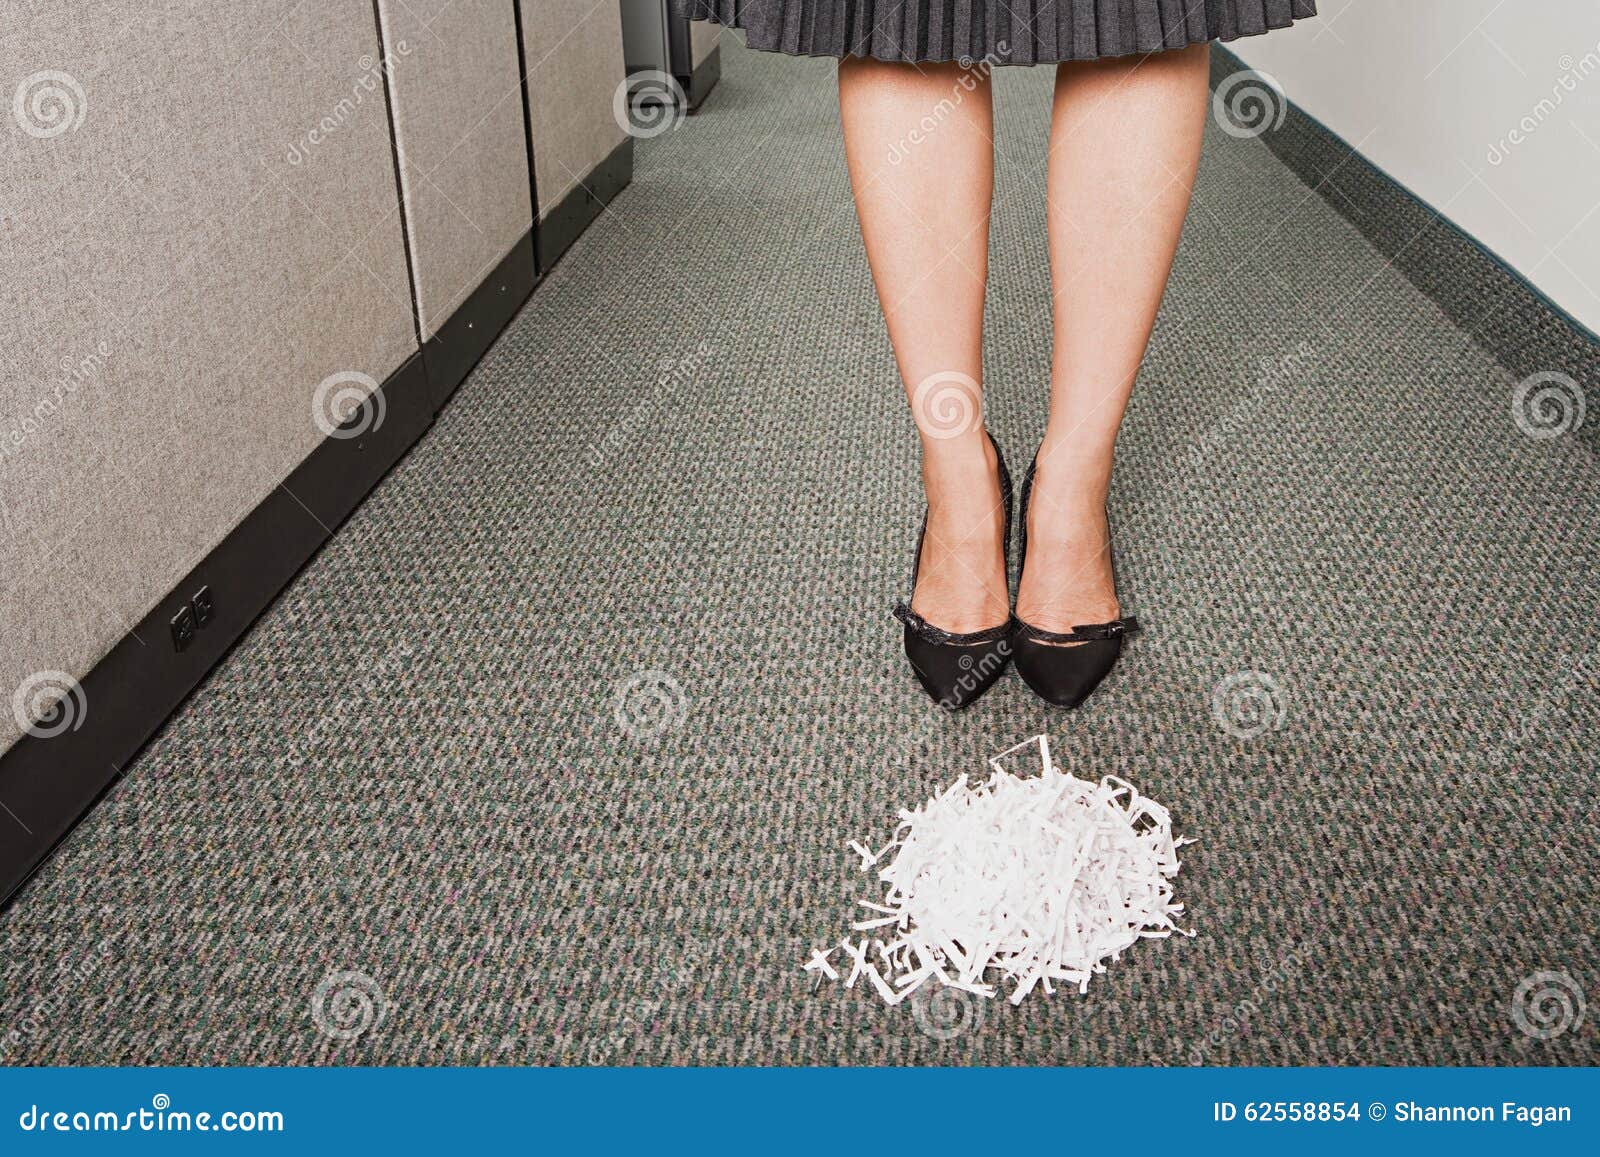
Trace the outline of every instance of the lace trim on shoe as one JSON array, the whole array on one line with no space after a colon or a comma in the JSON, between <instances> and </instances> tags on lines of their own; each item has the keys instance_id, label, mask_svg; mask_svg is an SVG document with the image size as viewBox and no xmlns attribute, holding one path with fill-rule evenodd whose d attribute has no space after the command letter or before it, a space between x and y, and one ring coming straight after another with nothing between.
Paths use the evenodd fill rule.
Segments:
<instances>
[{"instance_id":1,"label":"lace trim on shoe","mask_svg":"<svg viewBox=\"0 0 1600 1157\"><path fill-rule=\"evenodd\" d=\"M1008 617L1007 621L995 627L964 634L948 632L930 623L919 615L904 601L896 604L893 610L894 617L902 622L920 638L931 644L949 646L973 646L999 642L1008 639L1016 628L1017 622L1014 617Z\"/></svg>"},{"instance_id":2,"label":"lace trim on shoe","mask_svg":"<svg viewBox=\"0 0 1600 1157\"><path fill-rule=\"evenodd\" d=\"M1032 625L1020 620L1016 620L1016 631L1019 638L1046 644L1061 644L1108 640L1134 633L1140 629L1136 617L1130 615L1107 623L1076 626L1067 632L1053 632Z\"/></svg>"}]
</instances>

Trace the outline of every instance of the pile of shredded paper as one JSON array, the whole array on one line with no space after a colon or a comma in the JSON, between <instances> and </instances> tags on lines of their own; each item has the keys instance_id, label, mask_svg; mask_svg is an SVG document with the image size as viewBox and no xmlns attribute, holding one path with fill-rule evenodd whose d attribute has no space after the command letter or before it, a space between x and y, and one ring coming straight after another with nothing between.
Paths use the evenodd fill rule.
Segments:
<instances>
[{"instance_id":1,"label":"pile of shredded paper","mask_svg":"<svg viewBox=\"0 0 1600 1157\"><path fill-rule=\"evenodd\" d=\"M990 998L1009 979L1013 1005L1038 987L1051 994L1055 981L1072 983L1085 993L1091 977L1140 939L1194 933L1177 927L1184 905L1174 902L1172 881L1180 869L1177 849L1193 840L1174 840L1169 812L1122 780L1108 776L1096 784L1063 773L1051 763L1047 737L1041 735L989 761L993 774L974 787L965 775L915 811L903 811L892 841L876 853L853 841L850 846L888 887L883 902L860 901L871 915L852 925L858 936L812 955L804 969L852 986L865 978L890 1005L902 1001L930 980ZM1038 775L1019 777L1004 770L999 760L1037 742L1043 767Z\"/></svg>"}]
</instances>

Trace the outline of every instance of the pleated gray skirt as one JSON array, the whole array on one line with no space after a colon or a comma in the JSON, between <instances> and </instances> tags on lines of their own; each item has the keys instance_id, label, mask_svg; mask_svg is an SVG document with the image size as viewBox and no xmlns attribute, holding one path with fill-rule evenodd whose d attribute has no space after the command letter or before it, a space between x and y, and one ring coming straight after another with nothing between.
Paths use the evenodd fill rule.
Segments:
<instances>
[{"instance_id":1,"label":"pleated gray skirt","mask_svg":"<svg viewBox=\"0 0 1600 1157\"><path fill-rule=\"evenodd\" d=\"M690 18L744 30L751 49L823 57L868 56L890 61L1031 64L1142 54L1264 33L1316 15L1316 0L671 0L676 10Z\"/></svg>"}]
</instances>

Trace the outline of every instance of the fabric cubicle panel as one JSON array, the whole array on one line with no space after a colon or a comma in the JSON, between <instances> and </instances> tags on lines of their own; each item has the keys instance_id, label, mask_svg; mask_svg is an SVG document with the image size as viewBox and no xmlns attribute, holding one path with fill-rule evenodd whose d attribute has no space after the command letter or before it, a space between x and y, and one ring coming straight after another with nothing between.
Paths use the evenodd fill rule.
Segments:
<instances>
[{"instance_id":1,"label":"fabric cubicle panel","mask_svg":"<svg viewBox=\"0 0 1600 1157\"><path fill-rule=\"evenodd\" d=\"M690 29L691 65L698 68L720 44L721 26L708 21L691 21Z\"/></svg>"},{"instance_id":2,"label":"fabric cubicle panel","mask_svg":"<svg viewBox=\"0 0 1600 1157\"><path fill-rule=\"evenodd\" d=\"M54 674L80 677L290 473L336 424L335 397L381 381L417 350L375 20L371 0L272 1L237 5L95 2L22 5L0 43L0 280L0 658L0 751L12 745L29 719L13 709Z\"/></svg>"},{"instance_id":3,"label":"fabric cubicle panel","mask_svg":"<svg viewBox=\"0 0 1600 1157\"><path fill-rule=\"evenodd\" d=\"M463 3L458 0L377 0L387 55L397 150L422 339L430 338L531 228L533 219L514 0Z\"/></svg>"},{"instance_id":4,"label":"fabric cubicle panel","mask_svg":"<svg viewBox=\"0 0 1600 1157\"><path fill-rule=\"evenodd\" d=\"M539 218L547 216L584 178L619 147L627 137L613 110L617 91L625 82L620 9L616 3L595 4L590 0L520 0Z\"/></svg>"}]
</instances>

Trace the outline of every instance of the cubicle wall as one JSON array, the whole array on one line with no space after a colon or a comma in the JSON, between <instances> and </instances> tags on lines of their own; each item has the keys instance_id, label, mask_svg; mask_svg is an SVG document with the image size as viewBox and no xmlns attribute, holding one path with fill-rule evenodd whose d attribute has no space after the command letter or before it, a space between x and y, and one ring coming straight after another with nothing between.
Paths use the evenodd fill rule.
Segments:
<instances>
[{"instance_id":1,"label":"cubicle wall","mask_svg":"<svg viewBox=\"0 0 1600 1157\"><path fill-rule=\"evenodd\" d=\"M535 277L530 153L523 96L517 14L513 0L376 0L385 49L399 179L403 199L419 330L432 379L441 383L441 403L528 295ZM472 298L492 278L492 291Z\"/></svg>"},{"instance_id":2,"label":"cubicle wall","mask_svg":"<svg viewBox=\"0 0 1600 1157\"><path fill-rule=\"evenodd\" d=\"M625 182L631 170L632 140L614 109L619 88L626 83L619 9L616 3L593 4L591 0L519 0L532 138L537 144L534 151L541 268L547 268Z\"/></svg>"},{"instance_id":3,"label":"cubicle wall","mask_svg":"<svg viewBox=\"0 0 1600 1157\"><path fill-rule=\"evenodd\" d=\"M691 66L696 69L700 68L718 51L720 43L721 26L707 21L699 21L690 23Z\"/></svg>"},{"instance_id":4,"label":"cubicle wall","mask_svg":"<svg viewBox=\"0 0 1600 1157\"><path fill-rule=\"evenodd\" d=\"M512 3L465 3L458 0L377 0L390 65L390 86L400 180L422 339L431 338L514 247L529 237L532 221L529 156L523 106L515 14Z\"/></svg>"},{"instance_id":5,"label":"cubicle wall","mask_svg":"<svg viewBox=\"0 0 1600 1157\"><path fill-rule=\"evenodd\" d=\"M324 379L345 372L355 384L388 378L416 347L382 84L370 89L378 49L370 2L338 0L315 6L284 6L273 36L241 30L235 6L124 5L113 37L106 5L26 5L0 42L5 101L0 128L0 185L7 214L0 271L0 624L0 687L17 689L38 672L84 673L324 438L313 403ZM8 693L0 713L0 745L9 746L22 731Z\"/></svg>"},{"instance_id":6,"label":"cubicle wall","mask_svg":"<svg viewBox=\"0 0 1600 1157\"><path fill-rule=\"evenodd\" d=\"M696 110L720 77L720 25L707 21L690 21L677 13L668 0L620 0L625 61L630 77L648 73L667 73L675 80L690 112Z\"/></svg>"},{"instance_id":7,"label":"cubicle wall","mask_svg":"<svg viewBox=\"0 0 1600 1157\"><path fill-rule=\"evenodd\" d=\"M8 896L411 443L534 286L535 231L528 108L538 109L531 153L552 173L550 196L603 179L590 170L616 156L612 95L621 75L616 6L603 3L552 39L550 5L500 0L266 0L226 6L101 1L12 6L0 45L0 483L0 900ZM538 9L538 99L522 83L525 17Z\"/></svg>"},{"instance_id":8,"label":"cubicle wall","mask_svg":"<svg viewBox=\"0 0 1600 1157\"><path fill-rule=\"evenodd\" d=\"M689 74L678 78L683 86L691 108L698 108L720 77L720 42L722 26L708 21L688 22L688 52Z\"/></svg>"}]
</instances>

